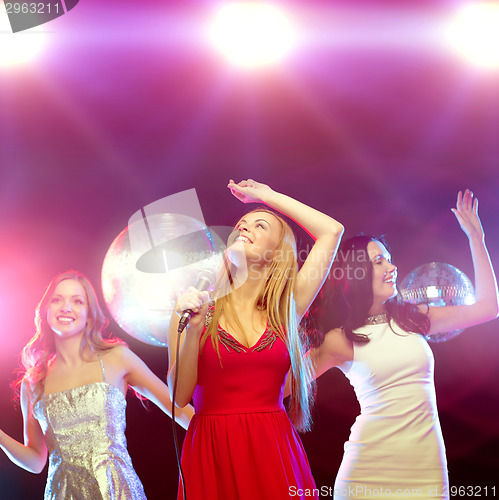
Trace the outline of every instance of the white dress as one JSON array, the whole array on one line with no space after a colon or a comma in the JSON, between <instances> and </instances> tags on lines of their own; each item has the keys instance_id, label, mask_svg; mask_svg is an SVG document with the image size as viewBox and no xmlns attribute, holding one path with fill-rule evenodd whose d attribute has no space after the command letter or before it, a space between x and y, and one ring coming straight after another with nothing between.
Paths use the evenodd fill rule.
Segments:
<instances>
[{"instance_id":1,"label":"white dress","mask_svg":"<svg viewBox=\"0 0 499 500\"><path fill-rule=\"evenodd\" d=\"M349 439L345 444L344 456L335 482L334 499L373 499L411 498L424 499L449 498L447 467L444 444L438 417L434 381L434 358L426 341L420 334L408 334L392 321L393 332L387 323L364 326L354 332L367 334L370 340L367 344L354 344L354 360L339 366L353 386L362 411L352 426Z\"/></svg>"}]
</instances>

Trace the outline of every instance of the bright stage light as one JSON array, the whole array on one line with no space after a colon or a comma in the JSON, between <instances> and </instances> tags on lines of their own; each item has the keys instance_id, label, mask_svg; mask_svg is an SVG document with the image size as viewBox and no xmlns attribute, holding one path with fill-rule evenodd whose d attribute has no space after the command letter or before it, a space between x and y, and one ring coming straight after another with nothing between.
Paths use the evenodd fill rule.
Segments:
<instances>
[{"instance_id":1,"label":"bright stage light","mask_svg":"<svg viewBox=\"0 0 499 500\"><path fill-rule=\"evenodd\" d=\"M279 9L275 6L270 4L256 1L249 2L236 2L223 5L216 16L210 31L210 38L215 45L233 64L243 67L256 67L265 66L275 63L285 57L292 47L294 42L294 32L289 18Z\"/></svg>"},{"instance_id":2,"label":"bright stage light","mask_svg":"<svg viewBox=\"0 0 499 500\"><path fill-rule=\"evenodd\" d=\"M496 2L481 2L466 5L462 7L451 24L447 33L448 41L467 59L479 66L487 68L499 68L499 4Z\"/></svg>"},{"instance_id":3,"label":"bright stage light","mask_svg":"<svg viewBox=\"0 0 499 500\"><path fill-rule=\"evenodd\" d=\"M29 31L13 34L5 9L5 4L0 9L0 67L10 67L20 65L30 61L36 57L42 50L46 42L46 35L43 28L38 27L36 31Z\"/></svg>"}]
</instances>

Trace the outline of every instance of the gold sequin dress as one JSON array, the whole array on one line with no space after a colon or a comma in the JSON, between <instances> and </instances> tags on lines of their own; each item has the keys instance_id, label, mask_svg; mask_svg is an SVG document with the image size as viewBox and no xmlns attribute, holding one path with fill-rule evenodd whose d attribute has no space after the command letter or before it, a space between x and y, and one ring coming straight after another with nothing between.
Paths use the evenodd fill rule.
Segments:
<instances>
[{"instance_id":1,"label":"gold sequin dress","mask_svg":"<svg viewBox=\"0 0 499 500\"><path fill-rule=\"evenodd\" d=\"M134 469L126 447L125 426L126 399L122 392L116 387L106 382L103 362L100 359L103 376L103 381L67 390L45 395L35 404L34 413L44 434L49 454L49 468L44 500L137 500L146 498L143 487Z\"/></svg>"}]
</instances>

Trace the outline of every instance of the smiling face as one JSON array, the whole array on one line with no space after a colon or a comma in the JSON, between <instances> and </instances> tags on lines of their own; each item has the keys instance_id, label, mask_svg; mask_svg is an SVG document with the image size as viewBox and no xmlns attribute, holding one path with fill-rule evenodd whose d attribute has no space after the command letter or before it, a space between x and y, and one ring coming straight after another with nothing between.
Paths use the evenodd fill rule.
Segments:
<instances>
[{"instance_id":1,"label":"smiling face","mask_svg":"<svg viewBox=\"0 0 499 500\"><path fill-rule=\"evenodd\" d=\"M87 323L87 298L85 290L79 281L72 279L65 279L58 284L50 298L47 310L47 321L49 326L56 335L62 338L72 337L81 333L84 331Z\"/></svg>"},{"instance_id":2,"label":"smiling face","mask_svg":"<svg viewBox=\"0 0 499 500\"><path fill-rule=\"evenodd\" d=\"M243 246L246 257L248 261L260 263L264 265L272 263L274 253L278 246L281 238L282 229L280 221L273 215L269 212L261 211L247 213L238 223L235 228L240 233L235 237L234 244Z\"/></svg>"},{"instance_id":3,"label":"smiling face","mask_svg":"<svg viewBox=\"0 0 499 500\"><path fill-rule=\"evenodd\" d=\"M397 275L397 267L391 263L391 255L382 243L378 241L370 241L367 246L367 250L369 258L373 266L373 278L372 282L373 292L373 308L378 307L397 295L396 281ZM380 311L374 310L374 315Z\"/></svg>"}]
</instances>

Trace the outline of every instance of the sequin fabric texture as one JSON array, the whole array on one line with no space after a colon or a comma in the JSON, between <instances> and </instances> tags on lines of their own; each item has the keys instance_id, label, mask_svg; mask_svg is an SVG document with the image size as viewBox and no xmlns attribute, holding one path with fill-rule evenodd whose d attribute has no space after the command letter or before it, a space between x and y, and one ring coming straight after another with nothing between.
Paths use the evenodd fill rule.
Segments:
<instances>
[{"instance_id":1,"label":"sequin fabric texture","mask_svg":"<svg viewBox=\"0 0 499 500\"><path fill-rule=\"evenodd\" d=\"M120 390L104 381L91 384L43 396L36 404L34 414L41 426L49 453L49 463L48 476L44 500L131 500L146 499L143 487L134 469L126 447L125 426L126 399Z\"/></svg>"}]
</instances>

